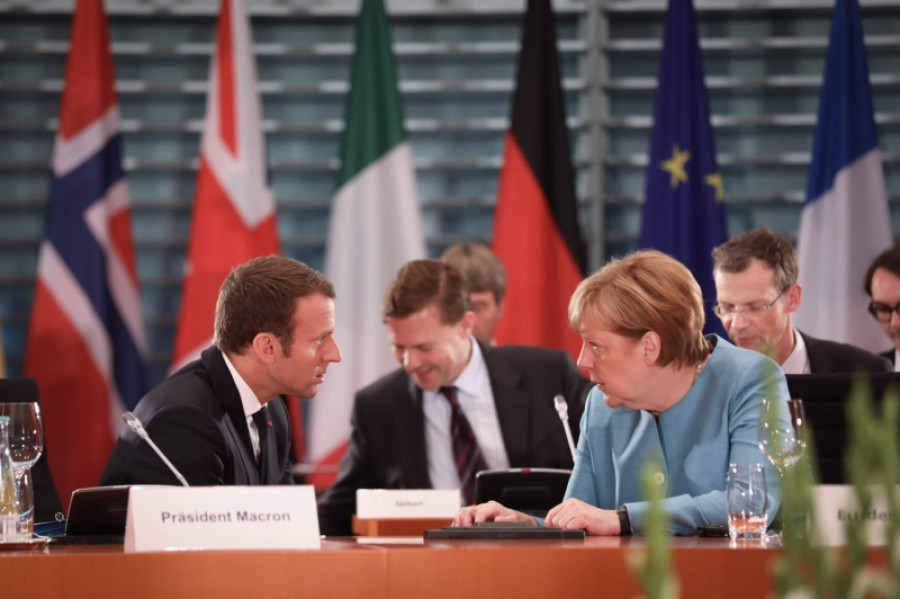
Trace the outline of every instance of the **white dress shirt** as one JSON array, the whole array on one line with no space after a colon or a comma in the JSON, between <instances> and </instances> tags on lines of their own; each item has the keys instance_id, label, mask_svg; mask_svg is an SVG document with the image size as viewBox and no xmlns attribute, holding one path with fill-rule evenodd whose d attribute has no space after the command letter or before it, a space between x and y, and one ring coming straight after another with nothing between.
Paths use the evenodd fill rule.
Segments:
<instances>
[{"instance_id":1,"label":"white dress shirt","mask_svg":"<svg viewBox=\"0 0 900 599\"><path fill-rule=\"evenodd\" d=\"M469 362L458 378L451 384L457 387L458 402L472 429L488 468L509 468L509 462L502 436L488 372L481 349L475 339L470 337L473 349ZM434 489L460 489L460 481L453 454L450 428L451 408L449 401L438 391L426 391L422 394L429 476Z\"/></svg>"},{"instance_id":2,"label":"white dress shirt","mask_svg":"<svg viewBox=\"0 0 900 599\"><path fill-rule=\"evenodd\" d=\"M804 340L797 330L793 328L794 344L794 349L782 365L783 372L786 374L811 374L811 369L807 351Z\"/></svg>"},{"instance_id":3,"label":"white dress shirt","mask_svg":"<svg viewBox=\"0 0 900 599\"><path fill-rule=\"evenodd\" d=\"M260 452L259 441L259 432L253 420L253 414L262 409L262 405L255 394L230 361L227 355L223 351L222 355L235 383L241 399L252 445L254 454L254 459L258 461Z\"/></svg>"}]
</instances>

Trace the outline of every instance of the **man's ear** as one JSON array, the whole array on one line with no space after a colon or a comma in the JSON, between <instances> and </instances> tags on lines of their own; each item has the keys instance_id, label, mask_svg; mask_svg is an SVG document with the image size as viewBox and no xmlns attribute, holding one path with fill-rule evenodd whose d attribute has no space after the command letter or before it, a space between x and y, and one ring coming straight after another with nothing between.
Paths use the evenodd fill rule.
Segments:
<instances>
[{"instance_id":1,"label":"man's ear","mask_svg":"<svg viewBox=\"0 0 900 599\"><path fill-rule=\"evenodd\" d=\"M458 325L461 331L465 337L469 337L471 335L474 328L475 320L475 313L471 310L467 310L464 314Z\"/></svg>"},{"instance_id":2,"label":"man's ear","mask_svg":"<svg viewBox=\"0 0 900 599\"><path fill-rule=\"evenodd\" d=\"M794 283L785 293L785 311L791 313L797 310L801 306L802 300L802 286L798 283Z\"/></svg>"},{"instance_id":3,"label":"man's ear","mask_svg":"<svg viewBox=\"0 0 900 599\"><path fill-rule=\"evenodd\" d=\"M251 344L252 350L259 360L266 364L271 364L280 352L282 348L279 341L273 334L266 332L256 334Z\"/></svg>"},{"instance_id":4,"label":"man's ear","mask_svg":"<svg viewBox=\"0 0 900 599\"><path fill-rule=\"evenodd\" d=\"M652 365L656 363L661 351L661 339L658 333L654 331L647 331L641 338L639 342L641 351L641 355L644 360L646 365Z\"/></svg>"}]
</instances>

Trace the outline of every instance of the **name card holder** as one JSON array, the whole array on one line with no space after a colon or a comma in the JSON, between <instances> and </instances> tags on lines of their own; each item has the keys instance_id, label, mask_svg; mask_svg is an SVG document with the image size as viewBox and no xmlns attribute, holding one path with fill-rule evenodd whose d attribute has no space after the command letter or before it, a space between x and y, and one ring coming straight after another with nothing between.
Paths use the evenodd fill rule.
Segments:
<instances>
[{"instance_id":1,"label":"name card holder","mask_svg":"<svg viewBox=\"0 0 900 599\"><path fill-rule=\"evenodd\" d=\"M362 519L375 519L406 518L413 519L454 518L460 508L460 490L410 489L395 490L379 489L357 489L357 518Z\"/></svg>"},{"instance_id":2,"label":"name card holder","mask_svg":"<svg viewBox=\"0 0 900 599\"><path fill-rule=\"evenodd\" d=\"M887 537L887 524L890 519L897 516L892 514L883 491L885 487L879 487L873 490L873 504L868 512L862 512L857 503L854 488L850 485L817 485L813 490L813 497L815 505L815 521L821 534L821 544L825 546L846 546L846 527L848 522L863 521L867 526L867 541L869 546L885 546Z\"/></svg>"},{"instance_id":3,"label":"name card holder","mask_svg":"<svg viewBox=\"0 0 900 599\"><path fill-rule=\"evenodd\" d=\"M124 549L129 552L218 549L317 549L321 547L314 489L311 485L283 486L224 486L208 487L132 486L129 495Z\"/></svg>"}]
</instances>

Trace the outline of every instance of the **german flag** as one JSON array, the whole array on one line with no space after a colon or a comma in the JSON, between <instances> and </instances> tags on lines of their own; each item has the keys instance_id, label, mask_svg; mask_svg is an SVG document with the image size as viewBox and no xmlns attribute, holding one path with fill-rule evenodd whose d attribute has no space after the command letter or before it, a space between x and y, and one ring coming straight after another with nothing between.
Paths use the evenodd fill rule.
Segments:
<instances>
[{"instance_id":1,"label":"german flag","mask_svg":"<svg viewBox=\"0 0 900 599\"><path fill-rule=\"evenodd\" d=\"M566 349L577 359L581 339L567 326L567 307L570 296L586 272L586 249L578 226L576 198L555 30L555 18L549 0L529 0L525 16L510 129L505 136L504 165L501 171L493 234L493 248L507 269L507 288L502 317L496 330L496 338L499 344L524 344Z\"/></svg>"}]
</instances>

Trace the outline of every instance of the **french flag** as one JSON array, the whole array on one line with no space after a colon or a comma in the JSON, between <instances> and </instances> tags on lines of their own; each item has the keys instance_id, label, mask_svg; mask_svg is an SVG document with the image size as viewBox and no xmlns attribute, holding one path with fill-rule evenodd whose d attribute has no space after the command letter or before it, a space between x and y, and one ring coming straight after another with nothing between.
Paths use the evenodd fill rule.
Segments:
<instances>
[{"instance_id":1,"label":"french flag","mask_svg":"<svg viewBox=\"0 0 900 599\"><path fill-rule=\"evenodd\" d=\"M860 9L857 0L837 0L832 23L807 190L798 236L799 281L803 287L803 302L795 321L798 328L810 335L852 344L873 351L884 350L885 338L879 326L866 311L868 300L863 290L863 277L871 261L893 243L881 154L878 145Z\"/></svg>"},{"instance_id":2,"label":"french flag","mask_svg":"<svg viewBox=\"0 0 900 599\"><path fill-rule=\"evenodd\" d=\"M119 111L106 17L101 0L78 0L75 11L57 134L52 160L53 177L43 240L39 250L37 279L23 372L37 380L40 389L48 458L56 486L64 505L74 488L96 485L119 430L122 411L133 408L145 390L145 363L147 352L132 235L128 193L122 167Z\"/></svg>"}]
</instances>

